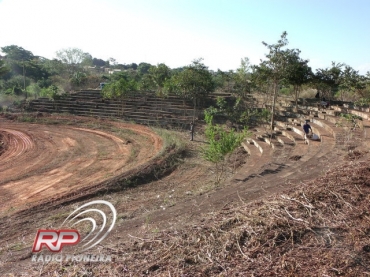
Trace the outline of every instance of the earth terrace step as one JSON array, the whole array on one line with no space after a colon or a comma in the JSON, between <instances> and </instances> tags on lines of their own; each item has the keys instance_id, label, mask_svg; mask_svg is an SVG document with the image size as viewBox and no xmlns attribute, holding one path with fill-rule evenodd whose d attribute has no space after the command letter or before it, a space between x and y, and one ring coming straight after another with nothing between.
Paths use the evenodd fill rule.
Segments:
<instances>
[{"instance_id":1,"label":"earth terrace step","mask_svg":"<svg viewBox=\"0 0 370 277\"><path fill-rule=\"evenodd\" d=\"M313 117L312 122L323 128L335 138L337 134L342 132L342 128L338 127L334 124L326 120L314 118Z\"/></svg>"},{"instance_id":2,"label":"earth terrace step","mask_svg":"<svg viewBox=\"0 0 370 277\"><path fill-rule=\"evenodd\" d=\"M304 106L298 106L296 110L297 113L300 114L310 115L317 116L317 115L319 111L318 109L314 107Z\"/></svg>"},{"instance_id":3,"label":"earth terrace step","mask_svg":"<svg viewBox=\"0 0 370 277\"><path fill-rule=\"evenodd\" d=\"M163 112L155 111L157 112L150 111L146 112L134 111L129 111L113 110L92 109L80 108L64 108L66 107L58 109L57 110L62 112L77 113L89 113L94 112L92 113L107 114L114 114L121 115L119 114L125 115L140 116L144 116L149 117L147 116L160 117L162 118L167 117L173 117L177 116L172 113Z\"/></svg>"},{"instance_id":4,"label":"earth terrace step","mask_svg":"<svg viewBox=\"0 0 370 277\"><path fill-rule=\"evenodd\" d=\"M276 146L270 138L270 136L268 132L262 128L254 128L253 131L253 136L256 140L265 142L267 144L273 149L275 149L275 145Z\"/></svg>"},{"instance_id":5,"label":"earth terrace step","mask_svg":"<svg viewBox=\"0 0 370 277\"><path fill-rule=\"evenodd\" d=\"M320 139L320 148L326 150L321 152L323 153L328 152L328 150L333 149L335 145L335 140L331 130L327 130L327 129L319 125L314 122L311 122L310 125L312 129L313 133L318 135ZM310 144L314 143L313 145L317 144L316 143L315 141L309 140ZM323 155L319 152L318 157L320 157ZM303 126L304 122L304 121L300 122Z\"/></svg>"},{"instance_id":6,"label":"earth terrace step","mask_svg":"<svg viewBox=\"0 0 370 277\"><path fill-rule=\"evenodd\" d=\"M191 105L187 103L171 101L161 100L145 100L147 101L130 99L129 98L122 101L118 99L100 99L99 103L100 102L105 103L113 103L123 105L121 104L130 105L134 105L138 106L142 105L151 106L167 106L186 107L193 108L193 105ZM82 100L77 100L80 102L85 102ZM94 103L96 102L95 100Z\"/></svg>"},{"instance_id":7,"label":"earth terrace step","mask_svg":"<svg viewBox=\"0 0 370 277\"><path fill-rule=\"evenodd\" d=\"M370 120L370 113L356 110L349 110L350 113L358 116L362 117L363 119Z\"/></svg>"},{"instance_id":8,"label":"earth terrace step","mask_svg":"<svg viewBox=\"0 0 370 277\"><path fill-rule=\"evenodd\" d=\"M126 115L120 116L109 116L106 114L104 114L93 112L86 113L82 112L78 112L77 115L90 116L98 117L113 118L121 118L128 121L148 124L152 122L152 123L156 123L157 125L176 124L188 124L191 119L183 118L157 118L141 116L124 116Z\"/></svg>"},{"instance_id":9,"label":"earth terrace step","mask_svg":"<svg viewBox=\"0 0 370 277\"><path fill-rule=\"evenodd\" d=\"M148 110L165 110L172 111L170 110L177 111L184 111L193 112L193 109L191 108L184 109L184 107L177 107L171 106L166 108L164 107L151 106L143 105L132 105L126 104L122 106L122 104L118 103L117 104L113 103L101 103L81 102L77 102L59 101L57 102L48 102L49 105L49 103L60 107L62 106L70 108L82 108L80 107L89 108L107 108L105 107L120 109L129 110L130 108L135 110L139 109ZM33 106L36 103L32 103Z\"/></svg>"},{"instance_id":10,"label":"earth terrace step","mask_svg":"<svg viewBox=\"0 0 370 277\"><path fill-rule=\"evenodd\" d=\"M338 118L338 117L328 115L323 113L319 113L318 116L319 119L326 120L333 123L334 125L337 122Z\"/></svg>"},{"instance_id":11,"label":"earth terrace step","mask_svg":"<svg viewBox=\"0 0 370 277\"><path fill-rule=\"evenodd\" d=\"M97 95L92 95L86 94L82 95L78 94L71 94L65 97L72 100L79 99L101 99L102 97L103 96Z\"/></svg>"},{"instance_id":12,"label":"earth terrace step","mask_svg":"<svg viewBox=\"0 0 370 277\"><path fill-rule=\"evenodd\" d=\"M265 141L259 138L248 138L247 140L249 143L254 145L261 153L262 154L264 153L271 154L272 150L273 150L271 146L267 144L266 143Z\"/></svg>"},{"instance_id":13,"label":"earth terrace step","mask_svg":"<svg viewBox=\"0 0 370 277\"><path fill-rule=\"evenodd\" d=\"M186 106L182 105L175 105L170 103L164 104L160 104L144 103L126 102L122 104L121 102L117 101L106 101L98 103L94 102L85 102L79 101L78 103L74 103L72 104L85 105L83 104L90 105L97 105L101 106L101 105L121 107L136 107L145 108L145 107L153 109L171 109L173 108L178 109L182 109L193 110L193 107ZM68 104L68 101L63 103Z\"/></svg>"},{"instance_id":14,"label":"earth terrace step","mask_svg":"<svg viewBox=\"0 0 370 277\"><path fill-rule=\"evenodd\" d=\"M275 131L280 131L282 135L286 137L296 144L300 142L304 143L303 135L300 135L292 130L292 126L289 125L284 122L277 121L274 123L278 126L276 128L275 126Z\"/></svg>"},{"instance_id":15,"label":"earth terrace step","mask_svg":"<svg viewBox=\"0 0 370 277\"><path fill-rule=\"evenodd\" d=\"M284 146L287 145L294 146L295 144L295 142L293 140L282 134L282 131L276 131L275 133L275 137L278 142L282 145Z\"/></svg>"},{"instance_id":16,"label":"earth terrace step","mask_svg":"<svg viewBox=\"0 0 370 277\"><path fill-rule=\"evenodd\" d=\"M247 159L247 161L243 166L238 169L238 173L233 177L233 181L239 182L243 182L246 181L251 178L257 177L259 176L259 172L263 166L270 163L272 158L272 156L268 151L264 152L263 153L259 151L259 149L252 144L250 144L251 140L246 140L241 144L244 148L250 155Z\"/></svg>"},{"instance_id":17,"label":"earth terrace step","mask_svg":"<svg viewBox=\"0 0 370 277\"><path fill-rule=\"evenodd\" d=\"M158 109L154 109L150 107L138 107L134 106L124 107L123 109L119 107L105 106L99 106L100 109L104 109L108 110L109 109L116 110L120 110L126 112L136 112L134 111L141 112L152 112L161 113L165 114L165 113L177 115L185 114L189 115L193 115L193 113L194 113L192 109L180 109L176 108Z\"/></svg>"},{"instance_id":18,"label":"earth terrace step","mask_svg":"<svg viewBox=\"0 0 370 277\"><path fill-rule=\"evenodd\" d=\"M257 158L261 157L262 154L254 145L249 143L250 142L246 140L241 143L241 144L245 150L246 151L248 152L249 156L253 158Z\"/></svg>"},{"instance_id":19,"label":"earth terrace step","mask_svg":"<svg viewBox=\"0 0 370 277\"><path fill-rule=\"evenodd\" d=\"M63 112L76 113L81 112L88 113L92 112L114 114L118 114L122 113L122 109L119 107L113 108L105 106L99 106L96 109L96 105L77 105L73 104L64 106L65 105L59 105L52 102L47 104L43 103L31 104L31 109L38 110L43 110L47 109L48 111L59 112ZM127 109L123 109L123 113L132 113L153 114L173 116L187 116L191 117L193 114L193 110L184 111L182 110L164 111L148 109L147 110L133 109L135 110Z\"/></svg>"},{"instance_id":20,"label":"earth terrace step","mask_svg":"<svg viewBox=\"0 0 370 277\"><path fill-rule=\"evenodd\" d=\"M170 102L176 104L183 105L185 104L192 105L189 100L184 99L180 97L172 96L171 96L164 98L159 97L151 95L141 94L137 95L129 95L126 99L125 97L126 102L141 102L141 103L145 102L166 103ZM98 93L91 94L81 93L75 93L77 94L72 94L67 98L74 100L78 99L82 100L84 99L99 100L104 99L101 97L103 96Z\"/></svg>"},{"instance_id":21,"label":"earth terrace step","mask_svg":"<svg viewBox=\"0 0 370 277\"><path fill-rule=\"evenodd\" d=\"M333 106L334 109L339 112L344 113L356 115L362 117L364 119L370 120L370 114L369 112L361 111L344 107L337 106Z\"/></svg>"},{"instance_id":22,"label":"earth terrace step","mask_svg":"<svg viewBox=\"0 0 370 277\"><path fill-rule=\"evenodd\" d=\"M278 105L280 105L282 107L288 108L292 108L293 106L292 101L290 100L279 100L277 101Z\"/></svg>"}]
</instances>

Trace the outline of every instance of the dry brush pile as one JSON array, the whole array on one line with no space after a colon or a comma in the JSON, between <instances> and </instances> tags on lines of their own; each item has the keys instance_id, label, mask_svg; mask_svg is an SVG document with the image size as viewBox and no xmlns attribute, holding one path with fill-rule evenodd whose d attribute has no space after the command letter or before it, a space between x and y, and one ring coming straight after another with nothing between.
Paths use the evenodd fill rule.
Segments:
<instances>
[{"instance_id":1,"label":"dry brush pile","mask_svg":"<svg viewBox=\"0 0 370 277\"><path fill-rule=\"evenodd\" d=\"M370 272L370 199L369 195L370 185L370 168L366 163L360 164L351 163L329 172L323 177L312 183L300 186L299 190L270 198L265 201L243 206L208 217L200 226L192 226L181 232L163 234L162 241L148 241L139 243L138 253L145 254L149 266L146 270L160 271L165 275L168 270L178 275L193 276L237 276L246 273L256 276L283 276L336 275L359 276ZM166 249L170 255L162 256ZM162 243L167 248L161 248ZM168 242L164 242L167 237Z\"/></svg>"},{"instance_id":2,"label":"dry brush pile","mask_svg":"<svg viewBox=\"0 0 370 277\"><path fill-rule=\"evenodd\" d=\"M302 183L283 194L279 194L262 201L226 208L218 213L209 214L198 223L176 230L162 231L158 233L148 232L146 236L132 237L124 243L120 243L114 248L102 250L114 255L115 262L111 264L49 264L41 268L35 265L33 269L42 276L370 276L370 162L356 162L350 161L338 168L328 171L324 176L306 184Z\"/></svg>"}]
</instances>

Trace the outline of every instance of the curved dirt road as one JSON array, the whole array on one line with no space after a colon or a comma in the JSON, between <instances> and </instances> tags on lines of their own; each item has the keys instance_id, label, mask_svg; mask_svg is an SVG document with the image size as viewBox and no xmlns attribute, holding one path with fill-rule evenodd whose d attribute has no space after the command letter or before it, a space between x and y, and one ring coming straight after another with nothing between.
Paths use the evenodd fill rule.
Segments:
<instances>
[{"instance_id":1,"label":"curved dirt road","mask_svg":"<svg viewBox=\"0 0 370 277\"><path fill-rule=\"evenodd\" d=\"M111 128L115 132L90 129L80 125L66 125L62 124L67 118L61 120L61 124L52 125L44 124L17 123L0 118L0 138L2 145L2 152L0 152L0 212L10 212L15 209L24 208L35 202L57 198L78 188L93 185L111 178L116 175L138 166L148 161L162 149L162 139L148 128L143 126L116 122L99 122L104 130ZM93 119L85 120L90 123Z\"/></svg>"}]
</instances>

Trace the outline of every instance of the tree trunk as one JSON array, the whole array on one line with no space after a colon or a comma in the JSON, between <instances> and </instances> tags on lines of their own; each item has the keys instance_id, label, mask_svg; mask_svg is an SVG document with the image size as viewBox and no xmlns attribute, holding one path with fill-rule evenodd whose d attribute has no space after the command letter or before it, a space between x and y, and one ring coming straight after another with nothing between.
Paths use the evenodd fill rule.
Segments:
<instances>
[{"instance_id":1,"label":"tree trunk","mask_svg":"<svg viewBox=\"0 0 370 277\"><path fill-rule=\"evenodd\" d=\"M274 129L274 120L275 106L277 94L278 86L278 82L276 81L274 81L274 86L273 101L271 111L271 119L270 126L271 132L270 139L272 138Z\"/></svg>"},{"instance_id":2,"label":"tree trunk","mask_svg":"<svg viewBox=\"0 0 370 277\"><path fill-rule=\"evenodd\" d=\"M196 100L197 100L194 96L193 101L194 106L193 111L193 118L192 122L194 123L195 122L196 108Z\"/></svg>"},{"instance_id":3,"label":"tree trunk","mask_svg":"<svg viewBox=\"0 0 370 277\"><path fill-rule=\"evenodd\" d=\"M298 104L297 101L298 103L299 90L298 86L296 86L294 87L295 93L295 106L296 110L298 108Z\"/></svg>"}]
</instances>

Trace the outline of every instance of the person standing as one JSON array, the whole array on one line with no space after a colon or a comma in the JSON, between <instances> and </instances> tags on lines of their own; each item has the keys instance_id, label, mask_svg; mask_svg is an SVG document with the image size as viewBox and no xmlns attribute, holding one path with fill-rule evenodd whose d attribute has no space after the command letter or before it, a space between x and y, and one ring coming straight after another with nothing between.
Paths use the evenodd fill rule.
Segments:
<instances>
[{"instance_id":1,"label":"person standing","mask_svg":"<svg viewBox=\"0 0 370 277\"><path fill-rule=\"evenodd\" d=\"M192 121L190 124L190 132L191 136L190 141L193 141L194 135L194 124Z\"/></svg>"},{"instance_id":2,"label":"person standing","mask_svg":"<svg viewBox=\"0 0 370 277\"><path fill-rule=\"evenodd\" d=\"M304 125L303 126L304 135L305 143L307 139L308 139L310 131L311 131L312 134L312 129L308 122L310 121L308 120L306 120Z\"/></svg>"}]
</instances>

